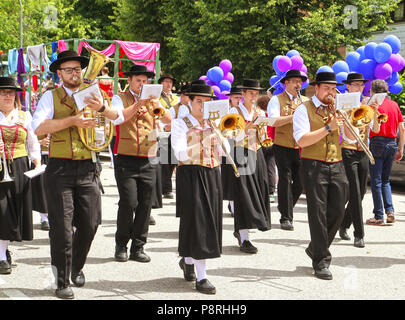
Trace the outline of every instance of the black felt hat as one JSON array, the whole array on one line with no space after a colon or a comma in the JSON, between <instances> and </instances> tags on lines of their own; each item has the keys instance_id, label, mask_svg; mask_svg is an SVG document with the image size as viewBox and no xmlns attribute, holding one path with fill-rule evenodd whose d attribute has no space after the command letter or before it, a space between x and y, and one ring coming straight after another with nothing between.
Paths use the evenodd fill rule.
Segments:
<instances>
[{"instance_id":1,"label":"black felt hat","mask_svg":"<svg viewBox=\"0 0 405 320\"><path fill-rule=\"evenodd\" d=\"M176 80L173 76L173 75L167 73L167 74L162 75L159 79L158 81L159 85L164 79L171 79L173 82L173 86L176 82Z\"/></svg>"},{"instance_id":2,"label":"black felt hat","mask_svg":"<svg viewBox=\"0 0 405 320\"><path fill-rule=\"evenodd\" d=\"M336 74L333 72L319 72L316 76L316 80L310 83L310 85L314 85L323 83L330 84L334 84L338 86L343 85L336 81Z\"/></svg>"},{"instance_id":3,"label":"black felt hat","mask_svg":"<svg viewBox=\"0 0 405 320\"><path fill-rule=\"evenodd\" d=\"M300 70L289 70L286 74L280 81L282 83L284 83L287 79L292 78L301 78L304 83L307 79L307 77L302 75Z\"/></svg>"},{"instance_id":4,"label":"black felt hat","mask_svg":"<svg viewBox=\"0 0 405 320\"><path fill-rule=\"evenodd\" d=\"M369 81L369 80L364 79L363 74L359 73L349 73L346 80L341 81L346 84L350 84L352 82L359 81L365 83Z\"/></svg>"},{"instance_id":5,"label":"black felt hat","mask_svg":"<svg viewBox=\"0 0 405 320\"><path fill-rule=\"evenodd\" d=\"M123 74L127 76L136 75L145 75L149 78L153 78L155 75L155 73L147 70L146 66L142 65L138 65L136 64L131 67L130 71L126 72L123 72Z\"/></svg>"},{"instance_id":6,"label":"black felt hat","mask_svg":"<svg viewBox=\"0 0 405 320\"><path fill-rule=\"evenodd\" d=\"M67 51L60 52L57 57L57 60L53 61L49 67L49 70L54 73L57 71L62 63L73 60L79 61L81 65L82 70L83 69L87 67L89 62L89 58L82 56L78 55L76 51L70 50L65 50Z\"/></svg>"},{"instance_id":7,"label":"black felt hat","mask_svg":"<svg viewBox=\"0 0 405 320\"><path fill-rule=\"evenodd\" d=\"M189 91L186 92L185 95L192 96L201 96L213 98L217 98L213 93L211 88L212 87L206 84L192 84L189 90Z\"/></svg>"},{"instance_id":8,"label":"black felt hat","mask_svg":"<svg viewBox=\"0 0 405 320\"><path fill-rule=\"evenodd\" d=\"M10 77L0 77L0 89L14 89L17 91L21 91L23 90L19 87L18 86L15 79Z\"/></svg>"},{"instance_id":9,"label":"black felt hat","mask_svg":"<svg viewBox=\"0 0 405 320\"><path fill-rule=\"evenodd\" d=\"M243 90L264 90L264 88L260 87L260 83L259 80L255 79L244 79L243 82L242 86L239 87Z\"/></svg>"},{"instance_id":10,"label":"black felt hat","mask_svg":"<svg viewBox=\"0 0 405 320\"><path fill-rule=\"evenodd\" d=\"M226 96L236 95L240 95L242 94L242 90L240 86L235 86L237 87L232 87L229 93L225 95L228 95Z\"/></svg>"}]
</instances>

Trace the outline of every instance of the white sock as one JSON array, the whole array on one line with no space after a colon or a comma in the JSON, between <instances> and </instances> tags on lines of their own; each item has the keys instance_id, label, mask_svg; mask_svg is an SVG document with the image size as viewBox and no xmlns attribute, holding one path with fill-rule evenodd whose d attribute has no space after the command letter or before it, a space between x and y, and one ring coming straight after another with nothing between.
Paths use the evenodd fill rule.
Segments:
<instances>
[{"instance_id":1,"label":"white sock","mask_svg":"<svg viewBox=\"0 0 405 320\"><path fill-rule=\"evenodd\" d=\"M197 281L202 281L200 280L206 279L206 259L200 260L193 259L196 270L197 277Z\"/></svg>"},{"instance_id":2,"label":"white sock","mask_svg":"<svg viewBox=\"0 0 405 320\"><path fill-rule=\"evenodd\" d=\"M185 257L185 263L189 265L194 264L194 262L193 258L189 257Z\"/></svg>"},{"instance_id":3,"label":"white sock","mask_svg":"<svg viewBox=\"0 0 405 320\"><path fill-rule=\"evenodd\" d=\"M8 240L0 240L0 261L7 260L6 251L8 248L8 246L10 241Z\"/></svg>"},{"instance_id":4,"label":"white sock","mask_svg":"<svg viewBox=\"0 0 405 320\"><path fill-rule=\"evenodd\" d=\"M234 214L234 201L229 201L230 206L232 214L233 212Z\"/></svg>"},{"instance_id":5,"label":"white sock","mask_svg":"<svg viewBox=\"0 0 405 320\"><path fill-rule=\"evenodd\" d=\"M46 213L41 213L39 212L41 219L41 223L45 221L48 221L48 214Z\"/></svg>"},{"instance_id":6,"label":"white sock","mask_svg":"<svg viewBox=\"0 0 405 320\"><path fill-rule=\"evenodd\" d=\"M249 240L249 236L248 229L241 229L239 230L241 242L243 245L243 243L245 240Z\"/></svg>"}]
</instances>

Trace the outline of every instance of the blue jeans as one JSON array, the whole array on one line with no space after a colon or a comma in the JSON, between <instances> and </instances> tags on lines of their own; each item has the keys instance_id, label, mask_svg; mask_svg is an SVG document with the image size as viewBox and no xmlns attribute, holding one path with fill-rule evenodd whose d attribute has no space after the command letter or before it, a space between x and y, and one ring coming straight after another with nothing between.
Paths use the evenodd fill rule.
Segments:
<instances>
[{"instance_id":1,"label":"blue jeans","mask_svg":"<svg viewBox=\"0 0 405 320\"><path fill-rule=\"evenodd\" d=\"M389 179L392 166L395 155L397 153L398 149L395 139L384 137L373 137L370 141L370 150L374 157L375 161L374 165L370 164L371 188L374 206L373 212L375 216L375 219L384 219L384 208L386 213L394 211L392 200L391 188Z\"/></svg>"}]
</instances>

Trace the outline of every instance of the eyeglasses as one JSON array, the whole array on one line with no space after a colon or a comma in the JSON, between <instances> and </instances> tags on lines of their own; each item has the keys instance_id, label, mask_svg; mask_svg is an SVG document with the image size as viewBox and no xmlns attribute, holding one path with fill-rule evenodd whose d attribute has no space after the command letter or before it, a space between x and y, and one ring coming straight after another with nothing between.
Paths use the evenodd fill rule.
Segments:
<instances>
[{"instance_id":1,"label":"eyeglasses","mask_svg":"<svg viewBox=\"0 0 405 320\"><path fill-rule=\"evenodd\" d=\"M60 70L64 70L67 74L72 74L73 72L77 73L81 73L82 69L81 67L77 67L75 68L60 68Z\"/></svg>"},{"instance_id":2,"label":"eyeglasses","mask_svg":"<svg viewBox=\"0 0 405 320\"><path fill-rule=\"evenodd\" d=\"M8 91L0 90L0 96L13 96L15 95L15 91L11 90L13 91Z\"/></svg>"},{"instance_id":3,"label":"eyeglasses","mask_svg":"<svg viewBox=\"0 0 405 320\"><path fill-rule=\"evenodd\" d=\"M363 84L356 84L352 83L354 84L350 84L350 86L360 88L361 87L365 87L365 85Z\"/></svg>"}]
</instances>

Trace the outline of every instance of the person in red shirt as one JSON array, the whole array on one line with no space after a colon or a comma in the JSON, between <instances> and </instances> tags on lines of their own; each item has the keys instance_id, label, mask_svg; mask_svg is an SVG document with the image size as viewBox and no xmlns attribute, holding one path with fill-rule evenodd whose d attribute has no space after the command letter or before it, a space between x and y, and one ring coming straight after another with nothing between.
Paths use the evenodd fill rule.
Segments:
<instances>
[{"instance_id":1,"label":"person in red shirt","mask_svg":"<svg viewBox=\"0 0 405 320\"><path fill-rule=\"evenodd\" d=\"M373 211L374 217L366 220L366 223L372 225L384 225L384 209L387 216L386 223L394 223L395 221L390 182L389 179L393 161L399 161L403 158L403 153L405 134L403 123L404 120L399 107L397 103L387 98L386 98L378 108L378 112L387 114L388 118L387 122L381 124L379 133L370 132L370 149L375 159L375 165L370 164L370 169L371 187L374 207ZM388 86L386 82L382 80L374 80L371 86L371 95L375 93L388 93ZM397 145L396 139L398 135L399 141Z\"/></svg>"}]
</instances>

